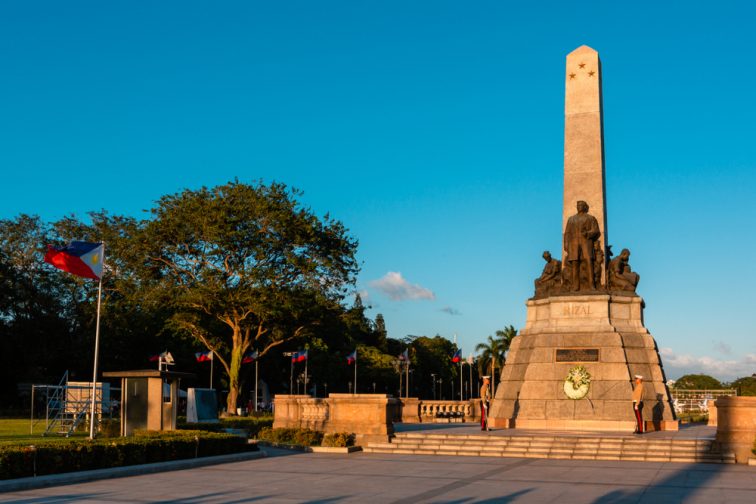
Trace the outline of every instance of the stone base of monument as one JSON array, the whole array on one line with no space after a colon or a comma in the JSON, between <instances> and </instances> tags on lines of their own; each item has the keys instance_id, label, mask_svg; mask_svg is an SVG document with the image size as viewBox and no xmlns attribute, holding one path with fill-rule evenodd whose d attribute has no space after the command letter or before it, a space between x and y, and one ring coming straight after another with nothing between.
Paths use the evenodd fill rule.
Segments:
<instances>
[{"instance_id":1,"label":"stone base of monument","mask_svg":"<svg viewBox=\"0 0 756 504\"><path fill-rule=\"evenodd\" d=\"M644 379L642 416L650 430L677 430L678 423L675 417L655 341L643 324L643 300L637 296L601 293L565 295L527 301L527 325L512 342L491 409L492 427L562 430L615 431L634 431L635 421L632 405L633 375L642 375Z\"/></svg>"}]
</instances>

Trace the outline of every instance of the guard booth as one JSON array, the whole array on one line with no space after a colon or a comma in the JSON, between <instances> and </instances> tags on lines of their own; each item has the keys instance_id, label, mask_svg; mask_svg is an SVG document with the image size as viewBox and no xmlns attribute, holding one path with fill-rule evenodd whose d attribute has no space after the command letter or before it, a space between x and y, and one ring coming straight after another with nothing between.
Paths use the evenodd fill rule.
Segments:
<instances>
[{"instance_id":1,"label":"guard booth","mask_svg":"<svg viewBox=\"0 0 756 504\"><path fill-rule=\"evenodd\" d=\"M120 416L121 426L120 430L121 436L129 436L133 431L142 429L159 431L176 429L176 421L178 406L180 380L194 378L194 374L162 370L134 370L126 371L103 372L103 378L121 378L121 405Z\"/></svg>"}]
</instances>

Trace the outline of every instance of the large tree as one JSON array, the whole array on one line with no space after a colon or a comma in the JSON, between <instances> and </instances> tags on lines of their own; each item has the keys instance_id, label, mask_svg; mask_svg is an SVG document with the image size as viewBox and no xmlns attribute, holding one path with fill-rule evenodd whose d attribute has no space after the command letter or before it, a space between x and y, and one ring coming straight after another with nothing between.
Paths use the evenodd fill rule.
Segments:
<instances>
[{"instance_id":1,"label":"large tree","mask_svg":"<svg viewBox=\"0 0 756 504\"><path fill-rule=\"evenodd\" d=\"M254 348L261 357L285 342L303 336L321 320L323 311L339 304L353 285L358 266L355 257L357 244L341 223L327 216L320 218L296 200L301 193L278 183L249 185L235 181L222 186L192 190L162 197L151 211L153 218L142 225L139 243L143 282L147 299L173 306L172 326L197 340L215 353L229 378L228 411L235 412L240 388L240 371L243 354Z\"/></svg>"}]
</instances>

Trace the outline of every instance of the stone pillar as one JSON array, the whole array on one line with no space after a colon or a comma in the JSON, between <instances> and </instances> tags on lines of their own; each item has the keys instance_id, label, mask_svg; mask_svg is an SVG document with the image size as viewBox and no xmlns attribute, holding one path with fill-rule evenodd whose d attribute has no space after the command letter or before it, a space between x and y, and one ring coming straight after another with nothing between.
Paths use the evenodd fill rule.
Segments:
<instances>
[{"instance_id":1,"label":"stone pillar","mask_svg":"<svg viewBox=\"0 0 756 504\"><path fill-rule=\"evenodd\" d=\"M756 457L752 452L756 438L756 397L747 397L727 396L716 399L717 415L717 430L716 439L720 444L723 450L730 450L734 452L737 463L748 464L749 458Z\"/></svg>"},{"instance_id":2,"label":"stone pillar","mask_svg":"<svg viewBox=\"0 0 756 504\"><path fill-rule=\"evenodd\" d=\"M330 415L325 427L325 432L345 432L356 433L356 444L365 444L372 441L387 442L394 431L393 427L392 410L395 406L396 400L384 394L335 394L331 393L328 399L330 406Z\"/></svg>"},{"instance_id":3,"label":"stone pillar","mask_svg":"<svg viewBox=\"0 0 756 504\"><path fill-rule=\"evenodd\" d=\"M707 407L709 416L708 417L707 426L717 426L717 409L715 400L707 400Z\"/></svg>"},{"instance_id":4,"label":"stone pillar","mask_svg":"<svg viewBox=\"0 0 756 504\"><path fill-rule=\"evenodd\" d=\"M597 219L601 233L600 243L604 251L607 241L603 133L603 124L601 78L601 65L598 54L595 50L587 46L581 46L569 54L566 59L565 103L564 176L564 192L562 233L564 231L568 218L576 213L576 202L580 200L587 202L590 208L589 213Z\"/></svg>"},{"instance_id":5,"label":"stone pillar","mask_svg":"<svg viewBox=\"0 0 756 504\"><path fill-rule=\"evenodd\" d=\"M401 402L401 413L400 418L402 423L421 423L420 412L420 402L419 398L405 398L400 400Z\"/></svg>"}]
</instances>

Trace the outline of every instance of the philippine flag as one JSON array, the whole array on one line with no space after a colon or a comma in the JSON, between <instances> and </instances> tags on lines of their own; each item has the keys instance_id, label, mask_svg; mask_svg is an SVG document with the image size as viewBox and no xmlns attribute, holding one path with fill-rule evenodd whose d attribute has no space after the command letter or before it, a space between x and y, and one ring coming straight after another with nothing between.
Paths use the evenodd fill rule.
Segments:
<instances>
[{"instance_id":1,"label":"philippine flag","mask_svg":"<svg viewBox=\"0 0 756 504\"><path fill-rule=\"evenodd\" d=\"M452 357L452 362L455 363L459 363L461 360L461 349L458 349L454 354Z\"/></svg>"},{"instance_id":2,"label":"philippine flag","mask_svg":"<svg viewBox=\"0 0 756 504\"><path fill-rule=\"evenodd\" d=\"M244 355L242 360L242 364L246 364L254 362L257 358L258 356L258 352L256 351L252 351L254 352L248 352Z\"/></svg>"},{"instance_id":3,"label":"philippine flag","mask_svg":"<svg viewBox=\"0 0 756 504\"><path fill-rule=\"evenodd\" d=\"M81 277L98 280L102 277L104 257L104 243L93 243L77 241L72 241L69 245L61 249L56 249L48 244L48 251L43 260L57 268Z\"/></svg>"},{"instance_id":4,"label":"philippine flag","mask_svg":"<svg viewBox=\"0 0 756 504\"><path fill-rule=\"evenodd\" d=\"M292 362L294 363L303 362L307 360L308 356L308 350L304 350L306 351L302 351L294 352L292 355Z\"/></svg>"},{"instance_id":5,"label":"philippine flag","mask_svg":"<svg viewBox=\"0 0 756 504\"><path fill-rule=\"evenodd\" d=\"M357 358L357 350L355 349L352 353L347 356L347 364L350 365L356 362Z\"/></svg>"},{"instance_id":6,"label":"philippine flag","mask_svg":"<svg viewBox=\"0 0 756 504\"><path fill-rule=\"evenodd\" d=\"M213 354L212 350L207 352L196 352L195 355L197 362L205 362L212 361L213 359Z\"/></svg>"}]
</instances>

